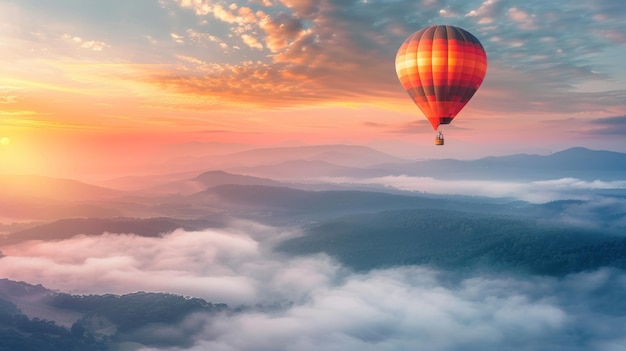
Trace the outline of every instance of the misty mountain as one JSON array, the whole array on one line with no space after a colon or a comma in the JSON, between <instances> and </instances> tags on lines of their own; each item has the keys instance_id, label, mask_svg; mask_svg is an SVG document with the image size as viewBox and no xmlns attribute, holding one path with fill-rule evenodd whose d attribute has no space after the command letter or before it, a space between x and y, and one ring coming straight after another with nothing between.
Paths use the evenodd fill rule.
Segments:
<instances>
[{"instance_id":1,"label":"misty mountain","mask_svg":"<svg viewBox=\"0 0 626 351\"><path fill-rule=\"evenodd\" d=\"M235 170L240 167L250 167L279 164L290 161L321 161L349 167L366 167L383 163L391 163L406 162L408 161L364 146L350 145L316 145L314 146L286 147L261 148L219 155L210 155L195 157L187 157L169 160L168 164L173 168L187 171L192 170L211 169Z\"/></svg>"},{"instance_id":2,"label":"misty mountain","mask_svg":"<svg viewBox=\"0 0 626 351\"><path fill-rule=\"evenodd\" d=\"M404 162L405 160L373 149L365 146L351 145L318 145L314 146L289 147L275 148L263 148L240 152L226 156L227 157L236 160L245 165L259 165L274 164L296 160L315 161L320 161L352 167L364 167L384 163Z\"/></svg>"},{"instance_id":3,"label":"misty mountain","mask_svg":"<svg viewBox=\"0 0 626 351\"><path fill-rule=\"evenodd\" d=\"M345 190L334 190L314 191L283 187L240 185L224 185L214 187L187 197L187 202L197 204L217 204L234 215L263 221L268 220L275 223L279 223L292 221L296 222L303 219L314 220L329 217L335 217L351 213L376 212L392 209L420 208L465 210L470 212L477 211L487 213L507 213L519 215L519 208L530 204L514 201L494 201L482 200L460 197L456 200L452 197L429 197L428 195L407 193L399 194L371 191Z\"/></svg>"},{"instance_id":4,"label":"misty mountain","mask_svg":"<svg viewBox=\"0 0 626 351\"><path fill-rule=\"evenodd\" d=\"M100 235L106 232L111 233L131 233L135 235L150 237L156 237L179 228L190 231L203 229L209 227L222 225L217 222L206 220L187 220L168 218L129 218L120 217L116 218L78 218L64 219L48 223L37 225L33 227L8 234L0 237L0 245L10 245L29 240L42 240L46 241L67 239L77 235Z\"/></svg>"},{"instance_id":5,"label":"misty mountain","mask_svg":"<svg viewBox=\"0 0 626 351\"><path fill-rule=\"evenodd\" d=\"M68 217L112 217L121 216L126 213L118 208L104 204L98 204L98 202L75 202L70 203L54 200L47 200L27 198L0 198L0 220L6 219L24 221L24 220L37 221L43 221L56 220Z\"/></svg>"},{"instance_id":6,"label":"misty mountain","mask_svg":"<svg viewBox=\"0 0 626 351\"><path fill-rule=\"evenodd\" d=\"M290 239L279 245L279 250L298 255L324 252L338 259L348 266L358 270L368 270L401 265L430 265L436 268L460 272L468 269L509 270L536 274L559 275L597 269L601 267L610 266L626 269L626 239L621 232L579 227L532 218L512 218L508 216L462 212L439 209L408 209L384 211L375 213L348 215L309 226L305 236Z\"/></svg>"},{"instance_id":7,"label":"misty mountain","mask_svg":"<svg viewBox=\"0 0 626 351\"><path fill-rule=\"evenodd\" d=\"M280 186L281 183L268 179L255 177L244 175L233 174L218 170L216 171L208 171L201 174L195 178L193 180L201 184L206 188L213 187L226 184L243 185Z\"/></svg>"},{"instance_id":8,"label":"misty mountain","mask_svg":"<svg viewBox=\"0 0 626 351\"><path fill-rule=\"evenodd\" d=\"M196 171L192 171L190 172L159 173L144 175L136 175L120 177L97 182L98 185L117 190L129 192L136 192L148 189L157 188L164 185L190 179L196 176L199 173Z\"/></svg>"},{"instance_id":9,"label":"misty mountain","mask_svg":"<svg viewBox=\"0 0 626 351\"><path fill-rule=\"evenodd\" d=\"M580 147L575 147L548 155L537 155L521 154L505 156L489 157L469 161L448 159L420 161L408 164L384 165L387 169L392 170L397 175L402 174L433 177L443 179L480 179L537 180L573 177L578 179L593 180L597 179L610 180L624 179L626 172L626 154L609 151L591 150Z\"/></svg>"},{"instance_id":10,"label":"misty mountain","mask_svg":"<svg viewBox=\"0 0 626 351\"><path fill-rule=\"evenodd\" d=\"M2 199L23 199L23 198L59 200L64 202L109 199L121 196L124 192L88 184L74 180L31 175L0 175L0 184L2 184Z\"/></svg>"},{"instance_id":11,"label":"misty mountain","mask_svg":"<svg viewBox=\"0 0 626 351\"><path fill-rule=\"evenodd\" d=\"M280 186L280 183L270 179L261 178L245 175L234 174L219 170L214 170L210 171L206 171L198 175L192 177L188 177L159 184L151 187L143 188L140 193L147 195L157 195L170 194L189 195L206 189L210 187L226 184L257 185Z\"/></svg>"},{"instance_id":12,"label":"misty mountain","mask_svg":"<svg viewBox=\"0 0 626 351\"><path fill-rule=\"evenodd\" d=\"M594 150L578 147L568 149L548 155L522 154L484 158L473 160L439 159L434 160L412 161L401 159L366 147L345 145L322 145L302 147L255 149L222 156L215 156L197 161L197 165L204 164L208 168L225 170L234 177L228 181L237 184L262 185L277 185L259 181L252 182L234 179L235 173L294 182L291 186L303 187L295 183L304 181L309 182L328 177L361 179L404 175L430 177L438 179L473 180L542 180L566 178L576 178L586 180L622 180L626 171L626 154L608 151ZM217 181L211 181L206 185L228 184L215 174L211 176ZM193 184L198 185L197 180L186 180ZM189 186L190 190L200 190Z\"/></svg>"},{"instance_id":13,"label":"misty mountain","mask_svg":"<svg viewBox=\"0 0 626 351\"><path fill-rule=\"evenodd\" d=\"M67 217L102 216L118 216L123 214L119 209L103 205L106 202L114 201L126 195L124 192L88 184L73 180L30 175L0 175L0 183L2 190L2 196L0 196L0 219L39 220L49 220Z\"/></svg>"},{"instance_id":14,"label":"misty mountain","mask_svg":"<svg viewBox=\"0 0 626 351\"><path fill-rule=\"evenodd\" d=\"M371 177L382 176L388 174L387 170L342 166L319 160L292 160L276 164L272 164L249 167L241 167L230 169L231 171L239 173L248 174L276 179L281 179L298 181L324 177Z\"/></svg>"}]
</instances>

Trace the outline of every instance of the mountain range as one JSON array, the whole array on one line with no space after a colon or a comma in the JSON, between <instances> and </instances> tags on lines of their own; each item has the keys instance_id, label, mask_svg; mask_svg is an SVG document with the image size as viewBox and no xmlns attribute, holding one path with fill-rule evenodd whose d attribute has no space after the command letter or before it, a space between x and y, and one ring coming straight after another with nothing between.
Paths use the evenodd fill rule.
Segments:
<instances>
[{"instance_id":1,"label":"mountain range","mask_svg":"<svg viewBox=\"0 0 626 351\"><path fill-rule=\"evenodd\" d=\"M609 273L626 271L626 154L575 148L548 155L515 155L468 160L404 160L369 148L343 145L262 149L193 157L187 154L173 162L167 173L119 178L96 184L37 176L2 175L0 205L0 252L0 264L19 266L44 254L54 257L59 248L93 241L92 236L110 233L100 242L118 240L123 244L105 250L102 243L96 248L105 260L115 255L113 271L103 281L107 290L119 279L134 279L142 275L165 282L167 291L170 278L177 277L195 292L208 290L206 281L221 283L223 274L227 283L257 289L259 273L290 263L283 273L268 276L269 294L280 294L283 288L294 298L275 308L268 306L228 306L217 301L157 292L136 291L131 293L78 295L49 289L37 283L0 279L0 350L95 350L182 349L198 346L193 339L208 339L232 333L220 327L220 318L236 321L249 310L248 318L259 318L259 311L269 309L268 321L279 322L277 314L288 319L302 313L331 280L347 289L364 284L377 274L401 274L406 266L440 272L444 291L444 281L468 273L489 281L491 276L514 280L522 276L539 285L576 279L602 281ZM429 178L443 180L443 187L466 183L471 187L519 187L521 193L535 189L526 186L538 180L548 180L538 191L564 193L562 199L533 203L511 196L458 195L453 188L447 195L405 190L376 180L403 176L419 183ZM82 260L72 266L69 248L48 272L48 266L32 270L45 275L74 270L83 272ZM291 292L295 286L316 292L303 302ZM149 247L130 246L124 254L118 251L137 236ZM590 302L602 300L602 291L589 289ZM52 278L74 285L73 275L59 275ZM150 272L142 260L154 261L156 269ZM602 302L602 314L617 305ZM598 188L579 190L580 185L597 184ZM562 178L574 187L561 190ZM79 278L89 280L93 275L89 270ZM624 304L616 300L621 312ZM185 271L189 265L198 270Z\"/></svg>"},{"instance_id":2,"label":"mountain range","mask_svg":"<svg viewBox=\"0 0 626 351\"><path fill-rule=\"evenodd\" d=\"M7 223L18 221L56 220L66 218L111 217L180 217L190 219L222 212L220 202L225 198L219 194L226 189L206 190L226 185L279 187L306 190L355 190L407 194L398 189L370 180L392 176L426 177L445 180L528 181L570 178L591 181L626 180L626 154L608 151L591 150L578 147L543 156L525 154L467 160L437 160L407 161L364 147L340 145L310 147L261 149L219 156L212 163L219 164L224 160L223 169L215 168L193 173L182 172L165 175L146 175L102 183L121 186L117 189L66 179L58 179L40 176L2 175L3 195L0 199L0 221ZM207 201L209 191L216 195L213 202ZM611 189L614 196L626 192L619 189ZM227 169L234 164L247 164L246 168L239 166ZM275 200L266 196L269 205ZM200 197L202 206L198 207Z\"/></svg>"},{"instance_id":3,"label":"mountain range","mask_svg":"<svg viewBox=\"0 0 626 351\"><path fill-rule=\"evenodd\" d=\"M326 177L372 178L393 175L404 175L434 177L440 179L475 179L540 180L569 177L590 180L598 178L608 180L623 179L626 171L626 154L612 151L592 150L581 147L575 147L547 155L521 154L483 158L472 160L438 159L413 161L392 156L367 147L346 145L322 145L316 146L280 148L256 149L219 156L212 155L194 160L194 164L235 174L239 174L292 182L310 181Z\"/></svg>"},{"instance_id":4,"label":"mountain range","mask_svg":"<svg viewBox=\"0 0 626 351\"><path fill-rule=\"evenodd\" d=\"M445 179L496 179L519 180L542 180L568 177L589 180L599 179L610 180L624 180L626 173L626 154L611 151L591 150L580 147L575 147L548 155L538 155L520 154L507 156L489 157L468 161L454 160L450 159L421 161L405 164L388 165L387 169L394 171L398 174L404 174L435 177Z\"/></svg>"}]
</instances>

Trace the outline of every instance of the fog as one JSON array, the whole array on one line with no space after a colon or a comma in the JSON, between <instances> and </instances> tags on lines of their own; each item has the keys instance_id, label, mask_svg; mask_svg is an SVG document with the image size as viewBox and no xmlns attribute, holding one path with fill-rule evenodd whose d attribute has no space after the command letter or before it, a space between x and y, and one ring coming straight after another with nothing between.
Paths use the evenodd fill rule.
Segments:
<instances>
[{"instance_id":1,"label":"fog","mask_svg":"<svg viewBox=\"0 0 626 351\"><path fill-rule=\"evenodd\" d=\"M125 234L108 233L97 237L81 236L57 242L34 241L3 248L4 258L0 259L0 276L77 294L159 291L204 298L212 302L226 302L232 307L240 305L254 306L237 313L218 316L193 314L177 326L143 330L147 333L159 333L160 338L185 339L190 347L170 350L398 350L420 349L435 350L623 350L626 343L626 303L622 297L626 287L626 273L609 267L558 278L507 273L487 274L476 271L462 275L418 266L408 266L354 273L326 255L299 257L286 256L271 250L276 237L289 237L300 233L247 222L239 222L226 229L189 232L178 230L161 238L148 238ZM257 304L280 307L258 309Z\"/></svg>"},{"instance_id":2,"label":"fog","mask_svg":"<svg viewBox=\"0 0 626 351\"><path fill-rule=\"evenodd\" d=\"M626 198L595 196L587 201L578 203L574 202L564 206L562 212L550 220L565 223L581 228L612 228L617 229L616 233L626 235Z\"/></svg>"},{"instance_id":3,"label":"fog","mask_svg":"<svg viewBox=\"0 0 626 351\"><path fill-rule=\"evenodd\" d=\"M460 283L449 286L442 282L437 273L415 267L406 267L352 276L340 285L317 290L306 303L295 306L279 314L247 313L223 319L207 327L205 337L217 330L219 335L213 340L202 340L202 334L195 350L407 350L411 349L450 350L518 349L527 350L589 349L610 350L623 344L624 318L618 315L600 314L586 307L587 291L610 287L616 295L623 286L623 276L615 277L616 272L604 271L569 277L564 281L536 278L521 279L476 277L464 279ZM564 287L577 288L590 280L596 284L584 288L585 292L569 293ZM620 282L607 282L617 278Z\"/></svg>"},{"instance_id":4,"label":"fog","mask_svg":"<svg viewBox=\"0 0 626 351\"><path fill-rule=\"evenodd\" d=\"M400 190L425 192L434 194L465 195L495 197L510 197L534 203L543 203L556 200L571 199L589 199L591 195L590 191L616 189L626 189L626 180L614 181L604 181L600 180L588 181L572 178L564 178L551 180L522 182L518 181L476 180L446 180L429 177L402 176L389 176L363 179L339 177L326 177L321 179L327 182L378 185L382 185Z\"/></svg>"},{"instance_id":5,"label":"fog","mask_svg":"<svg viewBox=\"0 0 626 351\"><path fill-rule=\"evenodd\" d=\"M31 241L3 248L4 257L0 266L0 276L15 280L40 283L49 288L78 294L97 293L128 293L138 291L168 292L236 305L260 303L269 300L294 299L336 275L340 267L328 257L287 257L269 252L267 247L274 238L266 237L268 227L248 222L241 222L226 230L211 230L192 232L178 230L161 238L152 238L126 234L106 233L100 236L78 236L64 241ZM273 228L277 236L296 234L285 233ZM254 240L252 235L244 234L242 230L254 231Z\"/></svg>"}]
</instances>

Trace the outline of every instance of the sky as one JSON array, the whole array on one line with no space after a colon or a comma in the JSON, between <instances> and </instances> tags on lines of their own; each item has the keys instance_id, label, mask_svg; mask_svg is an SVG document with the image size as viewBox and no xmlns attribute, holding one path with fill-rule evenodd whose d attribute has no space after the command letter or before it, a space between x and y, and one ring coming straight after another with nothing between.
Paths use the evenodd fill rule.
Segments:
<instances>
[{"instance_id":1,"label":"sky","mask_svg":"<svg viewBox=\"0 0 626 351\"><path fill-rule=\"evenodd\" d=\"M201 143L261 146L333 144L363 144L404 157L419 158L476 158L489 155L521 152L545 154L575 146L626 152L626 67L622 64L626 51L626 2L607 0L542 1L480 0L115 0L0 0L0 173L30 173L68 176L101 172L105 169L123 170L133 164L155 158L173 145ZM433 146L434 132L398 82L394 67L396 50L408 35L431 24L457 25L474 34L482 43L488 55L488 72L480 89L451 125L445 126L446 146Z\"/></svg>"}]
</instances>

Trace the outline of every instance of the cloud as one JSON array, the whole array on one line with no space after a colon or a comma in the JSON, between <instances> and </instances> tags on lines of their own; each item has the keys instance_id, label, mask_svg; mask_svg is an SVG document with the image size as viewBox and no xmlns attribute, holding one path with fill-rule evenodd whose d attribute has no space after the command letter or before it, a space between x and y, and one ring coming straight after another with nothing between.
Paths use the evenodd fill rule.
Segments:
<instances>
[{"instance_id":1,"label":"cloud","mask_svg":"<svg viewBox=\"0 0 626 351\"><path fill-rule=\"evenodd\" d=\"M522 182L518 181L478 180L450 180L402 175L400 176L389 176L365 179L325 177L320 180L334 183L345 184L357 184L380 185L406 191L424 192L434 194L496 197L508 197L538 204L543 204L563 200L579 200L564 203L547 210L549 213L543 220L572 226L599 229L609 229L613 232L622 232L626 226L626 199L603 194L615 189L622 190L626 189L626 180L605 181L599 180L588 181L574 178L565 178L540 181Z\"/></svg>"},{"instance_id":2,"label":"cloud","mask_svg":"<svg viewBox=\"0 0 626 351\"><path fill-rule=\"evenodd\" d=\"M273 238L280 237L280 230L256 225L252 228L246 223L239 228L231 228L229 232L214 230L195 232L176 231L160 239L108 233L95 237L77 237L59 242L31 242L3 249L5 257L0 268L0 276L18 280L37 281L51 288L78 293L127 293L141 290L148 291L161 291L201 297L211 301L226 302L230 304L254 304L270 298L295 298L334 274L337 269L329 258L296 258L283 260L279 255L267 257L259 242L241 231L245 228L260 237L270 235L265 231L270 231Z\"/></svg>"},{"instance_id":3,"label":"cloud","mask_svg":"<svg viewBox=\"0 0 626 351\"><path fill-rule=\"evenodd\" d=\"M510 0L438 1L349 1L295 0L238 2L195 0L134 1L127 4L87 1L78 4L69 0L58 0L54 6L33 0L25 1L4 3L0 16L12 35L6 41L15 47L6 59L13 62L13 55L46 57L83 59L86 51L101 51L92 58L109 62L158 63L168 67L152 75L139 74L130 78L170 92L192 95L197 102L206 99L216 102L204 105L208 110L221 103L225 109L240 108L235 102L242 100L257 107L275 108L324 103L333 104L375 104L388 107L401 101L410 104L395 77L393 58L399 45L411 32L430 24L442 21L466 28L482 41L488 53L490 67L484 86L472 107L497 113L513 109L533 113L567 113L592 110L607 115L609 109L620 108L623 95L605 98L602 94L589 96L571 92L579 84L605 82L613 77L594 60L606 50L623 41L626 27L619 14L626 12L626 6L620 2L603 1L561 4L531 1L523 4ZM64 33L80 33L82 50L70 50L58 42ZM203 64L190 65L180 57L193 57L198 61L221 67L220 73L210 73ZM171 104L185 110L187 103ZM17 22L14 18L22 18L27 24Z\"/></svg>"},{"instance_id":4,"label":"cloud","mask_svg":"<svg viewBox=\"0 0 626 351\"><path fill-rule=\"evenodd\" d=\"M499 6L497 4L502 2L495 0L486 0L480 4L480 5L477 9L473 9L466 13L465 17L475 17L479 24L488 24L493 22L498 13Z\"/></svg>"},{"instance_id":5,"label":"cloud","mask_svg":"<svg viewBox=\"0 0 626 351\"><path fill-rule=\"evenodd\" d=\"M263 14L260 22L260 26L267 36L266 39L266 43L269 49L274 53L278 52L287 47L295 40L305 34L304 27L302 23L297 17L288 15L284 13L280 13L274 17L264 14Z\"/></svg>"},{"instance_id":6,"label":"cloud","mask_svg":"<svg viewBox=\"0 0 626 351\"><path fill-rule=\"evenodd\" d=\"M542 203L550 201L566 199L588 199L592 197L591 191L605 189L626 189L626 181L587 181L574 178L566 178L543 181L520 182L516 181L480 180L447 180L428 177L400 175L401 176L387 176L374 178L362 179L339 177L325 177L320 180L335 183L372 184L386 186L407 191L416 191L436 194L465 195L496 197L511 197L535 203Z\"/></svg>"},{"instance_id":7,"label":"cloud","mask_svg":"<svg viewBox=\"0 0 626 351\"><path fill-rule=\"evenodd\" d=\"M309 300L272 312L250 311L216 319L197 315L191 317L194 323L204 325L203 332L196 334L194 346L184 350L293 350L297 351L322 350L350 351L355 350L388 351L418 349L427 345L430 350L474 350L514 348L518 350L555 349L582 350L594 349L607 350L623 341L624 324L620 313L626 307L623 302L612 305L603 301L621 301L621 292L624 287L624 272L605 269L568 276L562 279L534 277L519 278L500 276L472 276L450 283L445 274L417 267L403 267L350 276L338 285L321 287L313 291Z\"/></svg>"},{"instance_id":8,"label":"cloud","mask_svg":"<svg viewBox=\"0 0 626 351\"><path fill-rule=\"evenodd\" d=\"M389 130L390 133L401 134L414 134L419 133L430 132L432 127L428 120L425 119L421 120L413 121L404 123L397 127Z\"/></svg>"},{"instance_id":9,"label":"cloud","mask_svg":"<svg viewBox=\"0 0 626 351\"><path fill-rule=\"evenodd\" d=\"M604 118L600 118L590 121L589 124L591 128L590 130L586 130L585 133L591 134L612 135L617 135L622 136L626 135L626 115L624 116L617 116Z\"/></svg>"},{"instance_id":10,"label":"cloud","mask_svg":"<svg viewBox=\"0 0 626 351\"><path fill-rule=\"evenodd\" d=\"M477 278L461 282L460 286L444 287L436 272L412 267L373 272L369 274L352 276L343 284L316 292L308 302L291 308L280 314L249 313L218 321L218 329L226 331L214 340L198 342L197 348L252 350L312 350L316 349L333 350L404 350L426 345L433 350L478 349L482 347L495 347L512 342L545 338L565 327L568 314L548 300L529 296L522 291L513 294L507 289L515 289L516 282L511 282ZM481 291L491 291L488 295L480 295Z\"/></svg>"},{"instance_id":11,"label":"cloud","mask_svg":"<svg viewBox=\"0 0 626 351\"><path fill-rule=\"evenodd\" d=\"M242 37L243 42L250 47L253 48L261 50L263 49L263 44L260 43L255 37L245 34L243 34Z\"/></svg>"},{"instance_id":12,"label":"cloud","mask_svg":"<svg viewBox=\"0 0 626 351\"><path fill-rule=\"evenodd\" d=\"M624 231L626 227L626 199L615 197L595 197L589 201L579 202L575 201L564 204L560 210L549 219L553 221L564 223L578 227L607 229L608 228L617 228L619 233Z\"/></svg>"},{"instance_id":13,"label":"cloud","mask_svg":"<svg viewBox=\"0 0 626 351\"><path fill-rule=\"evenodd\" d=\"M588 111L591 106L604 114L621 103L619 98L597 105L598 97L572 93L572 88L581 82L602 81L611 78L593 63L592 57L611 44L595 36L605 37L608 29L613 27L613 21L600 25L592 19L572 18L571 13L590 12L599 16L611 10L608 5L586 7L573 4L574 12L565 12L558 5L544 4L519 4L505 0L472 1L461 4L446 4L444 8L428 2L417 8L403 1L389 2L371 2L352 1L339 4L321 1L285 1L253 10L260 21L248 27L238 25L237 35L252 36L272 53L270 62L262 58L259 70L267 69L275 78L270 84L282 86L280 98L265 100L246 94L261 104L285 106L307 104L313 101L361 101L364 96L376 96L378 101L406 99L396 81L391 61L399 43L410 33L428 24L427 19L446 18L458 13L465 13L455 24L463 26L481 38L487 50L491 67L481 94L485 102L471 105L480 110L511 111L511 105L530 113L566 113ZM184 85L194 85L183 74L171 88L189 91ZM418 23L407 22L402 17L413 12ZM272 90L262 88L263 96L272 95ZM207 89L196 93L201 95L214 89ZM506 77L501 83L498 77ZM173 77L181 72L172 72ZM518 83L511 85L512 79Z\"/></svg>"},{"instance_id":14,"label":"cloud","mask_svg":"<svg viewBox=\"0 0 626 351\"><path fill-rule=\"evenodd\" d=\"M0 276L27 281L74 293L121 293L141 290L171 292L205 298L213 302L227 302L233 306L242 303L252 306L234 314L216 315L193 314L178 325L150 327L137 331L145 338L158 331L161 344L181 346L167 350L343 350L406 350L427 346L432 350L536 349L603 350L624 341L626 304L622 298L626 283L625 272L608 268L556 278L536 276L518 276L505 272L487 275L477 271L463 274L409 266L353 273L326 256L285 256L272 251L272 243L295 233L250 222L238 222L231 229L190 232L178 230L161 238L143 238L132 235L108 234L98 237L81 237L55 242L31 242L4 248ZM255 303L275 308L254 308Z\"/></svg>"},{"instance_id":15,"label":"cloud","mask_svg":"<svg viewBox=\"0 0 626 351\"><path fill-rule=\"evenodd\" d=\"M520 28L525 29L532 29L535 27L534 20L535 15L531 15L524 11L514 7L511 7L507 13L509 18L519 24Z\"/></svg>"}]
</instances>

